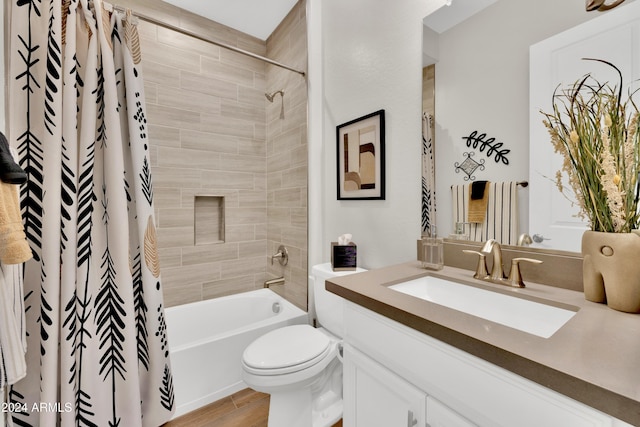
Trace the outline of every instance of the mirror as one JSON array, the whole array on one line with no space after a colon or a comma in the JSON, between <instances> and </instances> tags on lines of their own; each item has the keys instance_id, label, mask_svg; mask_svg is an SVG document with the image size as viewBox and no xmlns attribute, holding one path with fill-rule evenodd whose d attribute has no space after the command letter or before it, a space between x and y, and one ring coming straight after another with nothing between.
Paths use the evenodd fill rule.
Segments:
<instances>
[{"instance_id":1,"label":"mirror","mask_svg":"<svg viewBox=\"0 0 640 427\"><path fill-rule=\"evenodd\" d=\"M453 0L452 5L439 10L425 19L424 38L425 55L435 63L434 88L435 107L433 135L435 148L436 192L437 207L436 222L439 234L447 238L454 231L451 186L468 184L472 179L457 167L472 152L472 159L484 166L473 173L475 180L504 181L529 181L529 46L598 16L603 13L586 13L583 0L567 0L560 2L553 0L484 0L480 9L472 7L478 0ZM519 232L533 235L537 231L529 229L529 204L537 201L529 201L529 188L519 187L517 191ZM553 236L549 236L539 247L554 248ZM490 153L489 144L481 151L482 142L502 143Z\"/></svg>"}]
</instances>

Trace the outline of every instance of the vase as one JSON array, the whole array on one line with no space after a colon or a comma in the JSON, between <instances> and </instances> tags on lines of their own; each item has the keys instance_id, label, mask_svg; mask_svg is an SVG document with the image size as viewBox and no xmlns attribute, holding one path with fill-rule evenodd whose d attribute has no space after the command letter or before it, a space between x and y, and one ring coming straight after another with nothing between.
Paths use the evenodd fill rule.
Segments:
<instances>
[{"instance_id":1,"label":"vase","mask_svg":"<svg viewBox=\"0 0 640 427\"><path fill-rule=\"evenodd\" d=\"M582 236L583 274L584 293L586 300L601 303L606 303L610 308L620 311L632 313L640 313L640 235L635 232L627 233L615 233L587 231Z\"/></svg>"}]
</instances>

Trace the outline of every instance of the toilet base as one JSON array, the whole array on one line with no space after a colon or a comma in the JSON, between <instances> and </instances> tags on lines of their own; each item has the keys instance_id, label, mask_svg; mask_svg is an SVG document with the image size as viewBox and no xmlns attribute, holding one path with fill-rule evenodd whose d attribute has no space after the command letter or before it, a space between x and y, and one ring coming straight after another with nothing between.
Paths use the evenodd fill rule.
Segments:
<instances>
[{"instance_id":1,"label":"toilet base","mask_svg":"<svg viewBox=\"0 0 640 427\"><path fill-rule=\"evenodd\" d=\"M302 387L269 389L271 395L269 413L268 427L332 427L342 416L343 407L342 394L342 363L335 357L328 366L317 376L313 379L312 383Z\"/></svg>"},{"instance_id":2,"label":"toilet base","mask_svg":"<svg viewBox=\"0 0 640 427\"><path fill-rule=\"evenodd\" d=\"M268 421L268 427L303 426L312 426L311 408L312 400L310 390L291 390L271 394Z\"/></svg>"},{"instance_id":3,"label":"toilet base","mask_svg":"<svg viewBox=\"0 0 640 427\"><path fill-rule=\"evenodd\" d=\"M331 391L327 399L331 403L320 408L312 408L313 403L310 390L294 390L271 394L268 422L268 427L331 427L342 418L343 406L342 399Z\"/></svg>"}]
</instances>

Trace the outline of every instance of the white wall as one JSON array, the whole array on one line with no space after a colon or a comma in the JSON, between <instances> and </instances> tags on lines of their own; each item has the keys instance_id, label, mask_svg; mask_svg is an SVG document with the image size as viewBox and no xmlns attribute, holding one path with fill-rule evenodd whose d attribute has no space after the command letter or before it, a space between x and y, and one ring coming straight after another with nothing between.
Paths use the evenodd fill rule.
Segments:
<instances>
[{"instance_id":1,"label":"white wall","mask_svg":"<svg viewBox=\"0 0 640 427\"><path fill-rule=\"evenodd\" d=\"M463 153L471 151L461 138L476 130L495 138L512 151L508 154L509 166L499 164L476 150L475 160L485 159L485 170L475 172L476 180L504 181L527 180L529 175L528 153L529 123L529 46L585 21L599 16L599 12L586 13L584 0L501 0L439 36L439 60L436 65L436 125L437 223L440 234L446 235L452 231L450 185L465 183L463 172L455 173L454 163L464 161ZM521 231L528 231L528 188L519 190Z\"/></svg>"},{"instance_id":2,"label":"white wall","mask_svg":"<svg viewBox=\"0 0 640 427\"><path fill-rule=\"evenodd\" d=\"M445 0L322 0L316 9L321 9L321 40L310 41L310 55L321 55L321 71L310 68L310 87L323 86L322 119L312 116L314 100L310 95L310 124L322 126L322 138L310 136L310 165L321 156L323 165L319 176L310 168L310 263L330 259L330 243L343 233L351 233L358 246L358 265L367 268L375 268L416 258L415 240L420 237L420 200L421 104L422 18L443 5ZM336 126L380 109L385 109L386 134L386 201L337 201L336 196ZM314 143L315 138L322 144L321 151ZM315 219L319 213L322 219L319 224ZM316 199L313 190L321 193Z\"/></svg>"}]
</instances>

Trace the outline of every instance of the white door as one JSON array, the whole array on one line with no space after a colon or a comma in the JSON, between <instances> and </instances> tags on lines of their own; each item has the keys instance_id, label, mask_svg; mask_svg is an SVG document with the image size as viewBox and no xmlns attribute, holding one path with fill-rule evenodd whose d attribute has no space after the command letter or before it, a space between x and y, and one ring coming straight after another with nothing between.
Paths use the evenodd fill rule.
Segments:
<instances>
[{"instance_id":1,"label":"white door","mask_svg":"<svg viewBox=\"0 0 640 427\"><path fill-rule=\"evenodd\" d=\"M560 170L563 160L561 156L554 153L548 132L542 122L543 116L539 111L552 112L552 96L558 85L566 88L589 73L601 83L608 82L617 86L619 78L615 71L605 64L581 58L597 58L613 63L622 71L624 84L623 94L628 93L628 87L637 88L640 77L640 1L634 1L532 46L530 50L530 170L529 235L537 234L547 239L536 246L580 252L581 237L588 224L577 217L578 209L560 193L555 184L556 171Z\"/></svg>"},{"instance_id":2,"label":"white door","mask_svg":"<svg viewBox=\"0 0 640 427\"><path fill-rule=\"evenodd\" d=\"M344 355L344 423L345 427L420 427L425 426L426 402L426 394L417 388L352 347L346 345Z\"/></svg>"}]
</instances>

